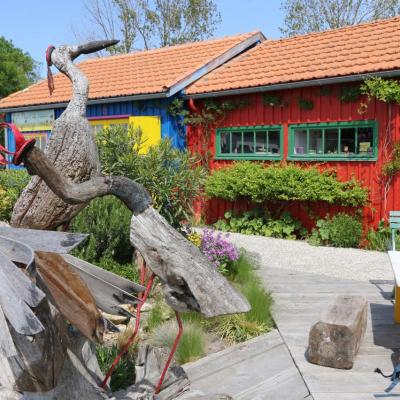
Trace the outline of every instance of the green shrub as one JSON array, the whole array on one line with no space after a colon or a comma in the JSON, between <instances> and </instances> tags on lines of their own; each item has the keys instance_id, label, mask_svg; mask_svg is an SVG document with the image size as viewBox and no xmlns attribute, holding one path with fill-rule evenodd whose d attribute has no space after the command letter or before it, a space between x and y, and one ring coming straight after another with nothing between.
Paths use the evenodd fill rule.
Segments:
<instances>
[{"instance_id":1,"label":"green shrub","mask_svg":"<svg viewBox=\"0 0 400 400\"><path fill-rule=\"evenodd\" d=\"M103 173L111 175L122 175L135 180L144 185L149 192L154 202L154 207L174 226L178 228L182 220L189 220L192 214L192 202L199 192L204 182L205 172L196 159L188 152L173 148L169 140L163 139L159 145L153 146L144 155L142 150L144 142L139 132L131 127L127 128L115 126L98 133L97 137Z\"/></svg>"},{"instance_id":2,"label":"green shrub","mask_svg":"<svg viewBox=\"0 0 400 400\"><path fill-rule=\"evenodd\" d=\"M264 289L260 280L255 273L254 263L250 261L247 255L242 252L241 256L235 263L233 273L229 278L238 288L250 303L251 309L249 312L242 314L236 314L219 317L214 318L206 322L206 326L215 334L222 338L229 343L239 343L260 335L269 331L274 325L273 319L271 314L272 298Z\"/></svg>"},{"instance_id":3,"label":"green shrub","mask_svg":"<svg viewBox=\"0 0 400 400\"><path fill-rule=\"evenodd\" d=\"M86 233L90 234L88 241L84 248L78 251L78 256L89 262L97 263L102 259L109 260L111 259L122 264L131 263L133 252L129 237L131 213L124 204L112 196L101 197L94 200L72 220L71 231Z\"/></svg>"},{"instance_id":4,"label":"green shrub","mask_svg":"<svg viewBox=\"0 0 400 400\"><path fill-rule=\"evenodd\" d=\"M7 169L5 170L0 170L0 220L10 221L13 208L22 191L28 183L30 178L27 172L23 170L11 170Z\"/></svg>"},{"instance_id":5,"label":"green shrub","mask_svg":"<svg viewBox=\"0 0 400 400\"><path fill-rule=\"evenodd\" d=\"M235 162L232 166L216 170L209 176L205 186L205 192L207 196L221 198L232 201L242 197L248 198L255 203L261 203L265 201L324 201L330 204L337 204L349 206L358 206L366 204L368 199L368 190L361 187L360 183L353 179L346 182L339 182L331 169L321 173L316 167L303 168L294 164L285 165L273 164L266 167L262 164L249 161Z\"/></svg>"},{"instance_id":6,"label":"green shrub","mask_svg":"<svg viewBox=\"0 0 400 400\"><path fill-rule=\"evenodd\" d=\"M219 230L252 235L260 235L270 237L289 239L303 238L308 234L307 230L302 226L300 222L292 217L290 213L284 212L279 219L273 219L268 213L255 210L248 211L238 216L234 216L232 212L228 212L224 214L225 219L217 221L214 225L215 228Z\"/></svg>"},{"instance_id":7,"label":"green shrub","mask_svg":"<svg viewBox=\"0 0 400 400\"><path fill-rule=\"evenodd\" d=\"M179 364L183 364L197 359L203 356L205 353L206 338L204 330L200 324L191 322L184 322L184 327L183 334L179 343L175 356L176 359ZM178 330L177 324L173 319L160 325L155 328L150 339L153 345L163 347L170 349L172 346L176 337Z\"/></svg>"},{"instance_id":8,"label":"green shrub","mask_svg":"<svg viewBox=\"0 0 400 400\"><path fill-rule=\"evenodd\" d=\"M111 378L110 385L112 391L126 388L135 383L135 369L136 347L133 346L120 360L115 368ZM96 346L96 351L97 359L101 370L105 375L118 354L120 350L116 345L111 347L101 346Z\"/></svg>"},{"instance_id":9,"label":"green shrub","mask_svg":"<svg viewBox=\"0 0 400 400\"><path fill-rule=\"evenodd\" d=\"M339 213L330 219L328 215L327 218L318 220L316 226L313 231L309 241L311 244L318 245L325 245L337 247L359 247L362 236L362 223L358 218L344 213Z\"/></svg>"},{"instance_id":10,"label":"green shrub","mask_svg":"<svg viewBox=\"0 0 400 400\"><path fill-rule=\"evenodd\" d=\"M367 240L367 244L365 247L369 250L382 251L387 252L385 251L391 250L392 246L391 239L391 231L389 225L384 221L380 221L377 230L371 229L369 230L366 238ZM397 232L395 236L395 241L396 249L399 250L400 248L400 234Z\"/></svg>"}]
</instances>

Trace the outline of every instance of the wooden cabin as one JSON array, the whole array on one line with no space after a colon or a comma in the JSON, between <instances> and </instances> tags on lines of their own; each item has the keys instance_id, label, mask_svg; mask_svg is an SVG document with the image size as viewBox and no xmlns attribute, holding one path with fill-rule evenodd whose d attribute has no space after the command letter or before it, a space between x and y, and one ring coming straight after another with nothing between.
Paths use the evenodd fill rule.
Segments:
<instances>
[{"instance_id":1,"label":"wooden cabin","mask_svg":"<svg viewBox=\"0 0 400 400\"><path fill-rule=\"evenodd\" d=\"M388 217L389 210L400 210L400 178L396 174L388 185L382 177L382 167L390 158L393 144L400 140L400 105L385 103L374 99L369 102L359 92L360 83L373 76L396 79L400 78L400 16L385 20L279 40L266 40L199 79L184 91L194 114L208 99L220 102L229 101L243 104L230 112L212 130L208 148L212 152L211 169L219 168L238 160L264 161L268 163L281 161L294 162L304 166L317 165L322 169L332 168L336 170L338 179L344 181L354 177L370 190L370 204L363 210L365 226L376 226L380 220ZM230 209L243 210L253 207L245 200L233 203L215 198L204 205L207 222L213 222ZM191 126L188 133L188 147L194 151L200 150L206 134L201 126ZM310 225L310 214L301 203L290 204L290 211L306 225ZM307 204L317 216L338 212L338 206L319 203Z\"/></svg>"}]
</instances>

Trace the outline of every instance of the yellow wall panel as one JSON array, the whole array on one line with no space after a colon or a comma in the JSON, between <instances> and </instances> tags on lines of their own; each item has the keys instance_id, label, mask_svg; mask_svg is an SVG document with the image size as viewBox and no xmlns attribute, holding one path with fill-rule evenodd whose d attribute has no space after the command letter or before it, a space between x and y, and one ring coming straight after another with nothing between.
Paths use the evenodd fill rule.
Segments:
<instances>
[{"instance_id":1,"label":"yellow wall panel","mask_svg":"<svg viewBox=\"0 0 400 400\"><path fill-rule=\"evenodd\" d=\"M161 120L159 116L133 116L129 118L129 123L133 125L136 128L140 128L142 133L142 139L144 143L140 151L141 154L145 154L151 146L155 145L160 143L161 137Z\"/></svg>"}]
</instances>

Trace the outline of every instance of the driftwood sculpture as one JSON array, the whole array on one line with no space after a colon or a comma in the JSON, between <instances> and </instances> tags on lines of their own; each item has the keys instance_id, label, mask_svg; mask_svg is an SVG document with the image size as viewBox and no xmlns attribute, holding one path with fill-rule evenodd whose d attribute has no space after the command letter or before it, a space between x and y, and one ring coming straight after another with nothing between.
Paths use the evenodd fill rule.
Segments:
<instances>
[{"instance_id":1,"label":"driftwood sculpture","mask_svg":"<svg viewBox=\"0 0 400 400\"><path fill-rule=\"evenodd\" d=\"M154 275L158 276L163 286L166 301L176 311L196 311L207 317L248 311L250 307L246 299L231 286L199 249L174 230L152 206L151 198L143 186L124 177L100 176L95 143L92 139L88 123L84 117L88 92L87 81L77 68L72 65L72 60L82 52L95 51L113 42L97 42L81 46L63 46L50 52L51 61L73 81L74 95L64 114L56 121L54 137L49 142L45 153L33 146L33 142L26 142L15 126L11 126L16 137L17 152L13 159L17 163L22 162L30 174L34 176L15 207L12 222L15 227L26 226L30 228L55 228L67 222L91 200L99 196L116 195L132 212L130 242L141 254ZM93 341L99 340L103 327L94 306L86 307L86 318L77 318L68 306L69 302L78 309L80 297L87 303L98 305L102 303L101 295L91 297L87 294L79 296L79 292L65 295L69 281L77 289L93 282L93 270L70 256L61 257L56 254L41 253L35 248L38 268L39 286L52 301L49 305L60 312L84 335ZM54 369L59 372L52 379L55 396L46 398L69 398L62 389L70 386L72 378L80 380L77 370L86 369L82 346L70 345L62 354L70 354L68 349L77 348L74 358L69 357L63 368ZM104 393L85 383L82 387L82 398L101 399ZM38 303L43 295L39 290L35 295ZM135 399L151 399L152 397L125 397ZM140 314L141 302L137 308L137 321ZM49 313L48 320L60 315ZM36 303L26 301L29 307L34 307ZM46 390L40 384L35 390ZM38 325L35 329L43 331L43 327ZM78 155L73 151L78 146ZM78 359L78 368L73 362ZM74 372L66 374L66 369ZM144 297L148 294L149 284ZM63 300L57 303L56 298ZM12 325L11 316L8 322ZM25 258L25 266L29 264ZM35 335L30 331L27 335ZM66 342L73 340L69 337Z\"/></svg>"}]
</instances>

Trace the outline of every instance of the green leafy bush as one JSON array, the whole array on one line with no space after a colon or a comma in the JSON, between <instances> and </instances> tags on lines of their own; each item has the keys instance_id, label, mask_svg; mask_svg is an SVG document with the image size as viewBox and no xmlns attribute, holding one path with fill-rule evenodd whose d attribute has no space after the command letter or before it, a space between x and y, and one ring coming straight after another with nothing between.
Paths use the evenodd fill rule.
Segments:
<instances>
[{"instance_id":1,"label":"green leafy bush","mask_svg":"<svg viewBox=\"0 0 400 400\"><path fill-rule=\"evenodd\" d=\"M27 172L23 170L7 170L0 170L0 220L10 221L13 208L15 203L19 197L22 191L28 183L30 178Z\"/></svg>"},{"instance_id":2,"label":"green leafy bush","mask_svg":"<svg viewBox=\"0 0 400 400\"><path fill-rule=\"evenodd\" d=\"M224 214L225 219L221 219L214 224L214 227L219 230L252 235L260 235L270 237L289 239L293 239L305 237L307 234L307 230L302 226L300 222L292 217L290 213L284 212L279 219L273 219L268 213L257 210L251 210L253 211L248 211L238 216L234 216L232 212L228 212Z\"/></svg>"},{"instance_id":3,"label":"green leafy bush","mask_svg":"<svg viewBox=\"0 0 400 400\"><path fill-rule=\"evenodd\" d=\"M248 198L257 204L266 201L290 201L294 200L305 201L324 201L330 204L338 204L348 206L358 206L366 204L368 200L368 190L364 188L355 179L345 182L339 182L332 170L321 172L315 167L303 168L293 164L286 165L274 164L267 166L257 162L244 161L235 163L231 166L216 170L209 176L205 186L205 192L207 196L221 198L232 201L242 197Z\"/></svg>"},{"instance_id":4,"label":"green leafy bush","mask_svg":"<svg viewBox=\"0 0 400 400\"><path fill-rule=\"evenodd\" d=\"M159 145L153 146L144 154L143 149L144 142L139 131L135 130L131 127L127 129L117 126L99 132L97 136L102 172L109 175L122 175L135 180L144 185L149 192L153 200L155 208L175 227L179 227L182 220L189 220L192 214L192 202L199 192L204 182L205 172L196 159L188 152L173 148L169 140L165 139L161 141Z\"/></svg>"},{"instance_id":5,"label":"green leafy bush","mask_svg":"<svg viewBox=\"0 0 400 400\"><path fill-rule=\"evenodd\" d=\"M365 248L369 250L381 251L385 252L391 250L392 246L391 241L391 231L389 225L384 221L380 221L377 230L371 229L368 231L366 239L366 244ZM400 235L397 231L395 237L395 243L397 251L400 249Z\"/></svg>"},{"instance_id":6,"label":"green leafy bush","mask_svg":"<svg viewBox=\"0 0 400 400\"><path fill-rule=\"evenodd\" d=\"M88 241L84 248L78 251L78 256L89 262L96 263L103 259L105 266L110 259L122 264L128 263L132 261L133 250L129 238L131 213L122 202L112 196L101 197L94 200L72 220L71 231L86 233L90 234Z\"/></svg>"},{"instance_id":7,"label":"green leafy bush","mask_svg":"<svg viewBox=\"0 0 400 400\"><path fill-rule=\"evenodd\" d=\"M309 240L310 243L316 245L324 245L338 247L359 247L362 236L362 225L361 221L353 216L343 213L339 213L330 220L329 215L327 218L318 220L316 225Z\"/></svg>"}]
</instances>

